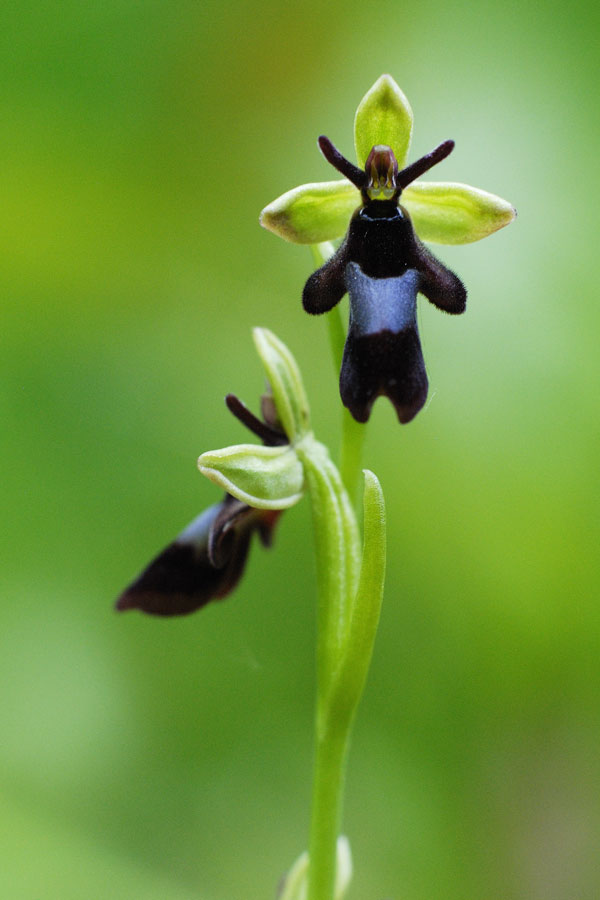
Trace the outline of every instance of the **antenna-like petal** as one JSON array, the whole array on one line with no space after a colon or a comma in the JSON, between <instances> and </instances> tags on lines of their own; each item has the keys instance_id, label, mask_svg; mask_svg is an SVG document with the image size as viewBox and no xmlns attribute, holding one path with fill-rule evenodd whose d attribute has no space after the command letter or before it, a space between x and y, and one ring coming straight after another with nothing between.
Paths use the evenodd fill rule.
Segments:
<instances>
[{"instance_id":1,"label":"antenna-like petal","mask_svg":"<svg viewBox=\"0 0 600 900\"><path fill-rule=\"evenodd\" d=\"M401 190L407 187L411 183L435 165L447 157L452 151L455 145L454 140L447 140L433 150L399 172L396 181L398 186Z\"/></svg>"},{"instance_id":2,"label":"antenna-like petal","mask_svg":"<svg viewBox=\"0 0 600 900\"><path fill-rule=\"evenodd\" d=\"M356 166L344 157L327 137L321 135L318 139L318 143L322 153L328 162L357 187L360 191L365 187L367 180L365 172Z\"/></svg>"}]
</instances>

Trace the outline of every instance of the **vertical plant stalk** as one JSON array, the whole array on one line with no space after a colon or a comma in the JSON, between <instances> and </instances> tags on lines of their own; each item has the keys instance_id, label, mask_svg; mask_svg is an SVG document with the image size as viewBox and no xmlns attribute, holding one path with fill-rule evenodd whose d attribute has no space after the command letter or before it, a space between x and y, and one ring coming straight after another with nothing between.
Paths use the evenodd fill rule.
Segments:
<instances>
[{"instance_id":1,"label":"vertical plant stalk","mask_svg":"<svg viewBox=\"0 0 600 900\"><path fill-rule=\"evenodd\" d=\"M366 434L366 425L356 422L348 410L344 408L342 416L342 438L340 454L340 467L343 480L350 497L354 500L356 496L361 468L364 442Z\"/></svg>"},{"instance_id":2,"label":"vertical plant stalk","mask_svg":"<svg viewBox=\"0 0 600 900\"><path fill-rule=\"evenodd\" d=\"M340 829L346 763L349 735L349 729L346 733L326 734L316 737L309 853L308 900L333 900L336 875L336 853L337 839Z\"/></svg>"},{"instance_id":3,"label":"vertical plant stalk","mask_svg":"<svg viewBox=\"0 0 600 900\"><path fill-rule=\"evenodd\" d=\"M314 775L309 853L309 877L308 900L333 900L336 871L336 845L340 825L346 760L351 727L367 674L377 627L382 597L385 566L385 518L383 497L379 483L373 474L365 471L365 543L360 564L361 554L358 526L351 502L338 471L331 461L325 447L312 440L306 452L298 445L304 466L307 488L311 498L315 538L318 591L317 618L317 686Z\"/></svg>"}]
</instances>

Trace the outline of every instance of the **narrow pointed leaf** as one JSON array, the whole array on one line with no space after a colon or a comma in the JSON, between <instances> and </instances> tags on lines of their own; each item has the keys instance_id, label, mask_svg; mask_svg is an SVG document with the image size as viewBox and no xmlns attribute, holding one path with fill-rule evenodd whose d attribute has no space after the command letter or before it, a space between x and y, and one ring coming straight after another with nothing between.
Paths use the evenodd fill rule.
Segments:
<instances>
[{"instance_id":1,"label":"narrow pointed leaf","mask_svg":"<svg viewBox=\"0 0 600 900\"><path fill-rule=\"evenodd\" d=\"M378 624L383 596L386 561L386 526L385 503L381 486L376 476L370 470L364 470L364 536L362 561L358 585L344 642L344 658L337 674L331 700L331 708L339 718L352 716L361 697L370 663Z\"/></svg>"},{"instance_id":2,"label":"narrow pointed leaf","mask_svg":"<svg viewBox=\"0 0 600 900\"><path fill-rule=\"evenodd\" d=\"M214 451L203 453L198 460L198 467L203 474L236 498L253 507L268 509L283 509L293 505L302 498L304 478L303 468L294 450L290 446L276 447L267 447L248 444L234 446Z\"/></svg>"},{"instance_id":3,"label":"narrow pointed leaf","mask_svg":"<svg viewBox=\"0 0 600 900\"><path fill-rule=\"evenodd\" d=\"M365 95L357 109L354 123L356 155L359 167L363 168L373 145L382 144L392 147L398 163L398 167L402 168L408 155L412 132L413 114L409 102L393 78L388 75L382 75Z\"/></svg>"},{"instance_id":4,"label":"narrow pointed leaf","mask_svg":"<svg viewBox=\"0 0 600 900\"><path fill-rule=\"evenodd\" d=\"M356 187L346 180L305 184L286 192L263 209L260 216L260 222L262 226L290 242L305 244L316 244L338 238L346 233L351 215L360 204L360 194Z\"/></svg>"},{"instance_id":5,"label":"narrow pointed leaf","mask_svg":"<svg viewBox=\"0 0 600 900\"><path fill-rule=\"evenodd\" d=\"M297 363L287 347L269 330L263 328L254 328L253 335L255 345L264 367L273 394L273 398L279 418L287 436L292 441L306 434L310 427L310 416L308 402Z\"/></svg>"},{"instance_id":6,"label":"narrow pointed leaf","mask_svg":"<svg viewBox=\"0 0 600 900\"><path fill-rule=\"evenodd\" d=\"M512 222L517 213L510 203L495 195L471 186L459 183L427 182L415 182L403 191L401 202L408 210L417 233L422 240L443 244L463 244L480 240Z\"/></svg>"},{"instance_id":7,"label":"narrow pointed leaf","mask_svg":"<svg viewBox=\"0 0 600 900\"><path fill-rule=\"evenodd\" d=\"M304 465L306 487L312 506L318 582L318 677L320 696L326 698L329 693L333 672L337 667L347 631L352 599L355 595L358 582L360 553L359 532L353 508L338 471L330 458L328 450L323 444L311 439L298 446L298 453Z\"/></svg>"},{"instance_id":8,"label":"narrow pointed leaf","mask_svg":"<svg viewBox=\"0 0 600 900\"><path fill-rule=\"evenodd\" d=\"M349 841L346 836L340 835L337 841L336 876L334 894L334 900L343 900L351 881L353 873L353 867L351 850Z\"/></svg>"}]
</instances>

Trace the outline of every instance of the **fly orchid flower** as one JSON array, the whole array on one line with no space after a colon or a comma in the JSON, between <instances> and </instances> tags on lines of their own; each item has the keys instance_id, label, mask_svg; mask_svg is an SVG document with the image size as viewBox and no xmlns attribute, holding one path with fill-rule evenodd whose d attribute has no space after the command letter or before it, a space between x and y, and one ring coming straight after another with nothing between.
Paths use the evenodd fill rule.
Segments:
<instances>
[{"instance_id":1,"label":"fly orchid flower","mask_svg":"<svg viewBox=\"0 0 600 900\"><path fill-rule=\"evenodd\" d=\"M449 139L411 165L405 166L412 130L412 112L405 97L391 77L382 75L360 103L355 117L355 141L359 167L347 160L324 135L319 138L319 146L327 161L346 177L344 181L304 185L282 195L263 210L260 224L290 241L319 245L348 233L335 253L332 246L325 255L331 257L307 280L302 297L305 310L315 315L331 310L347 292L350 299L350 318L340 377L341 400L358 422L367 422L375 399L382 394L391 400L402 423L410 421L426 402L428 384L416 321L416 296L420 292L441 310L455 314L465 311L466 291L460 279L442 264L418 239L441 243L466 243L478 240L514 220L515 209L502 198L463 184L421 182L416 179L451 153L455 143Z\"/></svg>"},{"instance_id":2,"label":"fly orchid flower","mask_svg":"<svg viewBox=\"0 0 600 900\"><path fill-rule=\"evenodd\" d=\"M226 492L222 501L209 507L188 525L182 533L158 555L126 589L118 599L116 607L119 611L134 609L157 616L180 616L196 611L212 600L224 598L235 588L245 568L252 536L256 532L265 548L271 545L275 526L282 510L255 508ZM253 415L236 396L231 394L225 399L229 410L255 434L261 438L265 447L281 447L287 445L288 441L277 420L273 404L269 395L265 395L261 400L262 421Z\"/></svg>"}]
</instances>

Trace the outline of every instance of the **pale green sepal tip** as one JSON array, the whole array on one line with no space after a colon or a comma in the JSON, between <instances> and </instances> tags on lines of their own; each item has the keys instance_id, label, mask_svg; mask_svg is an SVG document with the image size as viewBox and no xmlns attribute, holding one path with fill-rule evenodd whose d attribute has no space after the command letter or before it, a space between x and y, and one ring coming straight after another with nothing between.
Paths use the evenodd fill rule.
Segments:
<instances>
[{"instance_id":1,"label":"pale green sepal tip","mask_svg":"<svg viewBox=\"0 0 600 900\"><path fill-rule=\"evenodd\" d=\"M306 900L308 885L308 877L309 856L305 850L295 862L284 878L281 888L277 896L277 900Z\"/></svg>"},{"instance_id":2,"label":"pale green sepal tip","mask_svg":"<svg viewBox=\"0 0 600 900\"><path fill-rule=\"evenodd\" d=\"M265 447L258 445L244 444L204 453L198 458L198 466L202 474L239 500L253 507L267 509L282 509L290 507L299 501L303 495L304 477L303 468L294 450L290 446L276 447Z\"/></svg>"},{"instance_id":3,"label":"pale green sepal tip","mask_svg":"<svg viewBox=\"0 0 600 900\"><path fill-rule=\"evenodd\" d=\"M306 900L308 892L309 855L305 851L296 861L285 877L278 895L277 900ZM343 900L351 881L353 871L351 851L349 842L346 836L340 835L337 840L336 853L336 875L333 900Z\"/></svg>"},{"instance_id":4,"label":"pale green sepal tip","mask_svg":"<svg viewBox=\"0 0 600 900\"><path fill-rule=\"evenodd\" d=\"M416 181L402 192L401 202L410 214L415 230L422 240L442 244L463 244L480 240L512 222L516 216L516 211L510 203L495 195L474 187L460 183L428 182Z\"/></svg>"},{"instance_id":5,"label":"pale green sepal tip","mask_svg":"<svg viewBox=\"0 0 600 900\"><path fill-rule=\"evenodd\" d=\"M351 215L361 202L360 194L356 187L346 180L305 184L290 190L273 201L261 211L259 222L262 226L290 242L304 244L316 244L340 237L345 234Z\"/></svg>"},{"instance_id":6,"label":"pale green sepal tip","mask_svg":"<svg viewBox=\"0 0 600 900\"><path fill-rule=\"evenodd\" d=\"M308 402L298 366L290 351L270 330L263 328L254 328L253 335L255 345L264 367L273 394L273 398L278 415L285 432L290 441L300 438L308 432L310 427L310 416Z\"/></svg>"},{"instance_id":7,"label":"pale green sepal tip","mask_svg":"<svg viewBox=\"0 0 600 900\"><path fill-rule=\"evenodd\" d=\"M352 858L349 840L346 836L340 835L337 841L336 876L334 894L334 900L343 900L352 879L353 869Z\"/></svg>"},{"instance_id":8,"label":"pale green sepal tip","mask_svg":"<svg viewBox=\"0 0 600 900\"><path fill-rule=\"evenodd\" d=\"M359 167L363 168L373 145L382 144L391 147L401 170L407 158L412 134L413 114L409 102L391 75L383 74L365 95L357 108L354 125L356 154Z\"/></svg>"}]
</instances>

